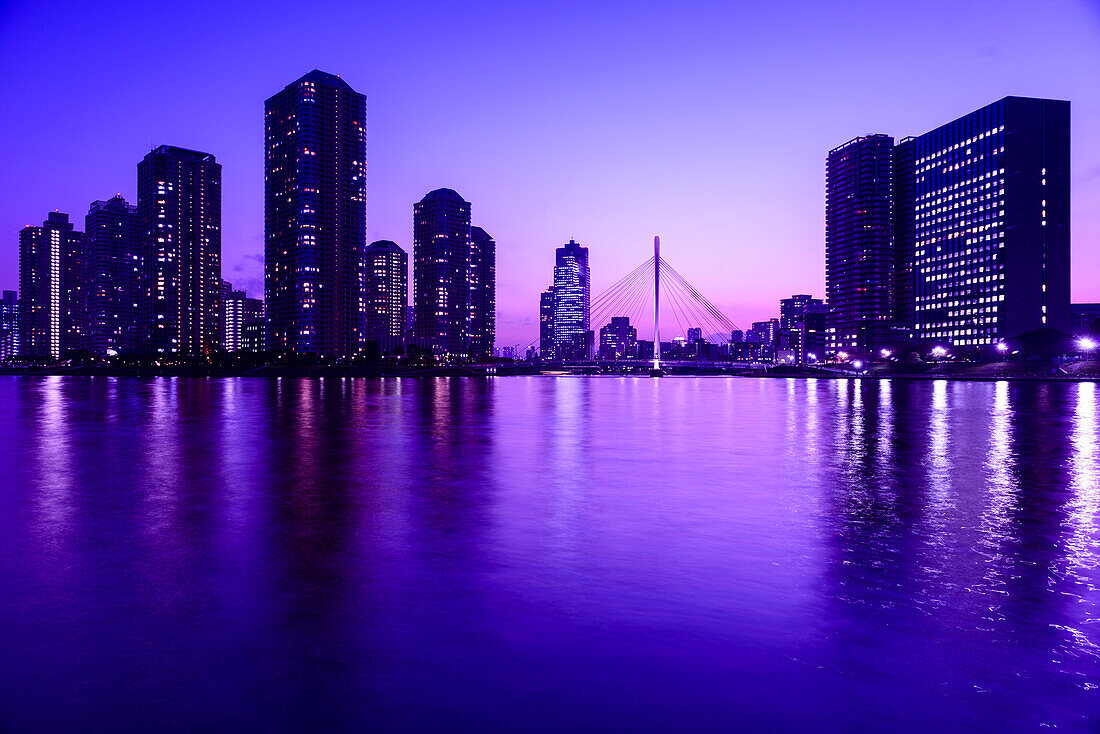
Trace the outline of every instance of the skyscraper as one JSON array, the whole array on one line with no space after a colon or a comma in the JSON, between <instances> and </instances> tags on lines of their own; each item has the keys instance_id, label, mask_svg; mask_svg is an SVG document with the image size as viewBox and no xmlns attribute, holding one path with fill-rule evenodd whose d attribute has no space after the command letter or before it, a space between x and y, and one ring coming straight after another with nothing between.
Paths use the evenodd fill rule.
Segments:
<instances>
[{"instance_id":1,"label":"skyscraper","mask_svg":"<svg viewBox=\"0 0 1100 734\"><path fill-rule=\"evenodd\" d=\"M915 332L919 339L964 346L984 346L1046 326L1065 330L1069 323L1069 212L1070 102L1016 97L1006 97L914 139L910 177L913 190L914 233L912 243L900 243L913 263Z\"/></svg>"},{"instance_id":2,"label":"skyscraper","mask_svg":"<svg viewBox=\"0 0 1100 734\"><path fill-rule=\"evenodd\" d=\"M914 162L915 138L907 137L896 144L894 149L893 202L893 237L894 257L893 320L900 334L911 336L914 328L914 286L915 197Z\"/></svg>"},{"instance_id":3,"label":"skyscraper","mask_svg":"<svg viewBox=\"0 0 1100 734\"><path fill-rule=\"evenodd\" d=\"M403 343L406 330L406 316L408 300L408 257L404 250L392 241L379 240L366 247L366 280L365 295L367 340L377 343L382 352L390 353Z\"/></svg>"},{"instance_id":4,"label":"skyscraper","mask_svg":"<svg viewBox=\"0 0 1100 734\"><path fill-rule=\"evenodd\" d=\"M138 165L138 215L142 280L138 309L139 339L142 349L153 354L176 355L204 355L219 349L222 326L220 303L221 239L221 167L211 154L170 146L160 146L149 153Z\"/></svg>"},{"instance_id":5,"label":"skyscraper","mask_svg":"<svg viewBox=\"0 0 1100 734\"><path fill-rule=\"evenodd\" d=\"M554 273L554 298L553 321L555 352L557 359L589 359L592 351L584 348L586 335L590 332L590 274L588 249L571 240L556 250Z\"/></svg>"},{"instance_id":6,"label":"skyscraper","mask_svg":"<svg viewBox=\"0 0 1100 734\"><path fill-rule=\"evenodd\" d=\"M67 351L84 348L83 332L85 317L86 286L85 281L85 234L75 230L66 213L50 212L42 227L28 226L20 230L20 349L22 355L39 358L61 358Z\"/></svg>"},{"instance_id":7,"label":"skyscraper","mask_svg":"<svg viewBox=\"0 0 1100 734\"><path fill-rule=\"evenodd\" d=\"M429 193L414 206L414 298L416 338L422 348L430 348L438 356L462 359L470 354L470 287L471 253L470 230L471 205L453 190L442 187Z\"/></svg>"},{"instance_id":8,"label":"skyscraper","mask_svg":"<svg viewBox=\"0 0 1100 734\"><path fill-rule=\"evenodd\" d=\"M471 356L483 357L492 355L495 342L495 319L496 315L495 282L495 241L483 228L471 226L470 312Z\"/></svg>"},{"instance_id":9,"label":"skyscraper","mask_svg":"<svg viewBox=\"0 0 1100 734\"><path fill-rule=\"evenodd\" d=\"M325 357L351 356L361 350L365 339L364 302L364 252L366 243L366 98L338 77L315 69L265 101L265 300L270 324L272 348L277 354L312 353Z\"/></svg>"},{"instance_id":10,"label":"skyscraper","mask_svg":"<svg viewBox=\"0 0 1100 734\"><path fill-rule=\"evenodd\" d=\"M19 346L19 311L18 292L4 289L0 295L0 360L12 358L20 353Z\"/></svg>"},{"instance_id":11,"label":"skyscraper","mask_svg":"<svg viewBox=\"0 0 1100 734\"><path fill-rule=\"evenodd\" d=\"M137 346L137 317L142 263L139 253L139 226L136 206L130 204L119 194L106 201L99 200L92 203L85 219L87 292L86 327L86 341L88 349L99 355L134 351Z\"/></svg>"},{"instance_id":12,"label":"skyscraper","mask_svg":"<svg viewBox=\"0 0 1100 734\"><path fill-rule=\"evenodd\" d=\"M554 359L554 334L553 325L554 303L554 289L552 285L540 294L539 319L540 323L539 354L543 360Z\"/></svg>"},{"instance_id":13,"label":"skyscraper","mask_svg":"<svg viewBox=\"0 0 1100 734\"><path fill-rule=\"evenodd\" d=\"M828 309L828 350L866 353L893 338L891 325L894 314L895 258L892 208L894 140L890 136L878 134L854 139L828 153L826 168L826 294Z\"/></svg>"}]
</instances>

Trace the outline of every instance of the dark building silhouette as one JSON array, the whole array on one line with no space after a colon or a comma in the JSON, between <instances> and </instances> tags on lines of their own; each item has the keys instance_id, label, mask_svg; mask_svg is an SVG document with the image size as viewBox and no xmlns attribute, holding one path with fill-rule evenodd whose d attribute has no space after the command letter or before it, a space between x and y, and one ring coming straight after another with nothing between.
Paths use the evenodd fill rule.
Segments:
<instances>
[{"instance_id":1,"label":"dark building silhouette","mask_svg":"<svg viewBox=\"0 0 1100 734\"><path fill-rule=\"evenodd\" d=\"M416 340L422 348L430 348L436 356L464 359L470 354L470 287L471 253L470 230L471 205L453 190L442 188L430 192L414 206L414 299Z\"/></svg>"},{"instance_id":2,"label":"dark building silhouette","mask_svg":"<svg viewBox=\"0 0 1100 734\"><path fill-rule=\"evenodd\" d=\"M915 322L914 269L914 249L916 226L916 208L914 170L915 138L907 137L894 146L894 172L892 184L894 269L893 278L893 307L892 320L896 328L895 336L900 336L905 340L911 337Z\"/></svg>"},{"instance_id":3,"label":"dark building silhouette","mask_svg":"<svg viewBox=\"0 0 1100 734\"><path fill-rule=\"evenodd\" d=\"M68 351L85 348L84 335L86 293L85 270L85 234L75 230L66 213L51 212L41 227L27 226L20 231L20 351L23 356L39 358L60 358Z\"/></svg>"},{"instance_id":4,"label":"dark building silhouette","mask_svg":"<svg viewBox=\"0 0 1100 734\"><path fill-rule=\"evenodd\" d=\"M592 358L591 339L584 337L590 333L590 272L588 248L582 246L572 240L556 250L553 292L554 296L553 327L556 359L583 360Z\"/></svg>"},{"instance_id":5,"label":"dark building silhouette","mask_svg":"<svg viewBox=\"0 0 1100 734\"><path fill-rule=\"evenodd\" d=\"M1076 336L1090 336L1094 338L1100 337L1100 303L1075 303L1070 306L1070 315L1069 334ZM5 291L5 295L10 292Z\"/></svg>"},{"instance_id":6,"label":"dark building silhouette","mask_svg":"<svg viewBox=\"0 0 1100 734\"><path fill-rule=\"evenodd\" d=\"M337 76L314 70L265 101L265 302L270 323L271 347L277 354L313 353L326 357L352 356L361 350L365 341L364 254L366 243L366 98Z\"/></svg>"},{"instance_id":7,"label":"dark building silhouette","mask_svg":"<svg viewBox=\"0 0 1100 734\"><path fill-rule=\"evenodd\" d=\"M554 359L554 333L553 326L554 304L554 289L552 285L540 294L539 319L540 326L539 347L540 357L544 360Z\"/></svg>"},{"instance_id":8,"label":"dark building silhouette","mask_svg":"<svg viewBox=\"0 0 1100 734\"><path fill-rule=\"evenodd\" d=\"M0 295L0 360L11 358L19 354L19 307L18 292L4 289Z\"/></svg>"},{"instance_id":9,"label":"dark building silhouette","mask_svg":"<svg viewBox=\"0 0 1100 734\"><path fill-rule=\"evenodd\" d=\"M222 318L220 305L221 265L221 167L212 154L170 146L160 146L149 153L138 165L138 195L139 247L142 264L140 294L138 301L138 339L142 350L154 354L193 356L212 353L220 348Z\"/></svg>"},{"instance_id":10,"label":"dark building silhouette","mask_svg":"<svg viewBox=\"0 0 1100 734\"><path fill-rule=\"evenodd\" d=\"M608 360L631 359L637 358L638 350L637 329L630 324L629 317L612 317L609 323L600 329L599 348L599 358Z\"/></svg>"},{"instance_id":11,"label":"dark building silhouette","mask_svg":"<svg viewBox=\"0 0 1100 734\"><path fill-rule=\"evenodd\" d=\"M394 242L387 240L372 242L366 249L365 282L366 333L368 341L376 343L383 352L389 353L404 344L408 301L408 257L405 251Z\"/></svg>"},{"instance_id":12,"label":"dark building silhouette","mask_svg":"<svg viewBox=\"0 0 1100 734\"><path fill-rule=\"evenodd\" d=\"M826 168L826 297L829 310L827 319L829 350L865 353L894 338L891 327L894 315L895 261L892 203L894 174L893 167L894 140L891 136L877 134L853 139L828 153Z\"/></svg>"},{"instance_id":13,"label":"dark building silhouette","mask_svg":"<svg viewBox=\"0 0 1100 734\"><path fill-rule=\"evenodd\" d=\"M496 303L495 295L496 273L496 245L494 240L483 228L471 226L470 315L471 355L477 357L492 356L495 345Z\"/></svg>"},{"instance_id":14,"label":"dark building silhouette","mask_svg":"<svg viewBox=\"0 0 1100 734\"><path fill-rule=\"evenodd\" d=\"M142 268L137 207L128 203L120 194L106 201L99 200L92 203L85 218L87 296L86 315L86 344L88 349L97 355L132 352L138 348L138 310Z\"/></svg>"},{"instance_id":15,"label":"dark building silhouette","mask_svg":"<svg viewBox=\"0 0 1100 734\"><path fill-rule=\"evenodd\" d=\"M898 243L912 251L914 310L915 332L917 339L972 347L990 345L1041 327L1069 328L1070 102L1009 96L914 139L911 172L903 173L913 179L914 241Z\"/></svg>"}]
</instances>

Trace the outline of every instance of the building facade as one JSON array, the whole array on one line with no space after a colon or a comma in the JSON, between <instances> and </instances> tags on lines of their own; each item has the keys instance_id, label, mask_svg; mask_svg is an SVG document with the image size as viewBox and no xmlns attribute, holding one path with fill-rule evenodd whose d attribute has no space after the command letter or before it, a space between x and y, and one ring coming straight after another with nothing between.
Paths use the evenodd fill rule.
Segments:
<instances>
[{"instance_id":1,"label":"building facade","mask_svg":"<svg viewBox=\"0 0 1100 734\"><path fill-rule=\"evenodd\" d=\"M128 203L120 194L106 201L96 201L91 204L85 219L87 294L86 317L86 344L88 349L98 355L119 354L137 351L138 345L138 306L140 295L142 264L139 247L139 225L137 207Z\"/></svg>"},{"instance_id":2,"label":"building facade","mask_svg":"<svg viewBox=\"0 0 1100 734\"><path fill-rule=\"evenodd\" d=\"M636 359L638 354L637 328L631 325L628 317L612 317L609 323L600 329L599 348L599 358L607 360Z\"/></svg>"},{"instance_id":3,"label":"building facade","mask_svg":"<svg viewBox=\"0 0 1100 734\"><path fill-rule=\"evenodd\" d=\"M540 294L539 313L539 355L544 360L550 360L554 358L554 332L553 325L554 303L554 288L552 285Z\"/></svg>"},{"instance_id":4,"label":"building facade","mask_svg":"<svg viewBox=\"0 0 1100 734\"><path fill-rule=\"evenodd\" d=\"M895 272L894 225L892 204L894 175L894 140L891 136L876 134L851 140L828 153L826 167L826 295L828 305L828 347L831 352L867 353L893 339Z\"/></svg>"},{"instance_id":5,"label":"building facade","mask_svg":"<svg viewBox=\"0 0 1100 734\"><path fill-rule=\"evenodd\" d=\"M337 76L315 70L292 83L265 102L265 302L270 323L271 347L278 355L311 353L324 357L347 357L362 350L366 334L364 297L366 229L366 98Z\"/></svg>"},{"instance_id":6,"label":"building facade","mask_svg":"<svg viewBox=\"0 0 1100 734\"><path fill-rule=\"evenodd\" d=\"M553 326L555 359L583 360L592 358L591 349L587 346L592 340L584 336L591 332L590 319L590 270L588 249L572 240L556 250L555 257L553 294Z\"/></svg>"},{"instance_id":7,"label":"building facade","mask_svg":"<svg viewBox=\"0 0 1100 734\"><path fill-rule=\"evenodd\" d=\"M804 365L808 360L808 355L813 353L815 357L823 357L822 350L824 346L820 338L824 336L824 316L826 312L822 299L817 299L807 294L796 294L789 298L780 300L780 310L779 327L786 340L786 346L793 354L795 363Z\"/></svg>"},{"instance_id":8,"label":"building facade","mask_svg":"<svg viewBox=\"0 0 1100 734\"><path fill-rule=\"evenodd\" d=\"M20 351L24 357L61 359L67 352L85 348L84 332L86 293L85 268L85 233L75 230L66 213L51 212L41 227L27 226L20 231L20 297L19 301L20 323Z\"/></svg>"},{"instance_id":9,"label":"building facade","mask_svg":"<svg viewBox=\"0 0 1100 734\"><path fill-rule=\"evenodd\" d=\"M470 311L471 355L475 357L492 356L495 343L496 307L495 291L496 277L496 242L484 229L472 225L471 230Z\"/></svg>"},{"instance_id":10,"label":"building facade","mask_svg":"<svg viewBox=\"0 0 1100 734\"><path fill-rule=\"evenodd\" d=\"M391 353L404 344L408 299L408 254L394 242L387 240L372 242L366 249L365 281L366 334L368 342L376 343L383 353Z\"/></svg>"},{"instance_id":11,"label":"building facade","mask_svg":"<svg viewBox=\"0 0 1100 734\"><path fill-rule=\"evenodd\" d=\"M0 292L0 360L10 359L18 355L20 343L19 336L19 307L18 292L9 290Z\"/></svg>"},{"instance_id":12,"label":"building facade","mask_svg":"<svg viewBox=\"0 0 1100 734\"><path fill-rule=\"evenodd\" d=\"M265 317L264 303L261 299L249 298L244 290L234 290L228 281L222 281L221 292L221 298L223 317L223 332L222 343L225 351L232 352L246 348L244 342L245 325L263 321Z\"/></svg>"},{"instance_id":13,"label":"building facade","mask_svg":"<svg viewBox=\"0 0 1100 734\"><path fill-rule=\"evenodd\" d=\"M471 205L453 190L444 188L432 191L414 206L414 317L416 340L421 348L430 348L437 357L464 360L470 355L470 294L471 251L470 232Z\"/></svg>"},{"instance_id":14,"label":"building facade","mask_svg":"<svg viewBox=\"0 0 1100 734\"><path fill-rule=\"evenodd\" d=\"M1070 110L1068 101L1007 97L914 139L912 178L914 231L912 249L915 336L922 341L969 347L988 346L1035 329L1050 327L1065 330L1069 325L1069 222Z\"/></svg>"},{"instance_id":15,"label":"building facade","mask_svg":"<svg viewBox=\"0 0 1100 734\"><path fill-rule=\"evenodd\" d=\"M220 298L221 274L221 166L212 154L170 146L160 146L149 153L138 165L138 197L137 210L141 266L141 282L138 303L138 340L143 351L157 355L199 356L215 352L221 347L222 321Z\"/></svg>"}]
</instances>

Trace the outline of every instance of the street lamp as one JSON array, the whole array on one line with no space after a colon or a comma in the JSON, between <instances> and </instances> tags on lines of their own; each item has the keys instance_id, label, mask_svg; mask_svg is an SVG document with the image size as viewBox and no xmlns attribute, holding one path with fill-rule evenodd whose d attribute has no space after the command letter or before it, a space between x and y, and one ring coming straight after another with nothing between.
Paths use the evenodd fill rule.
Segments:
<instances>
[{"instance_id":1,"label":"street lamp","mask_svg":"<svg viewBox=\"0 0 1100 734\"><path fill-rule=\"evenodd\" d=\"M996 346L996 348L1001 355L1001 360L1003 361L1005 357L1005 353L1006 353L1008 349L1008 345L1004 342L999 342Z\"/></svg>"},{"instance_id":2,"label":"street lamp","mask_svg":"<svg viewBox=\"0 0 1100 734\"><path fill-rule=\"evenodd\" d=\"M936 346L931 349L931 354L935 359L940 359L947 355L947 351L944 347L940 346Z\"/></svg>"},{"instance_id":3,"label":"street lamp","mask_svg":"<svg viewBox=\"0 0 1100 734\"><path fill-rule=\"evenodd\" d=\"M849 359L849 355L846 351L841 351L836 354L838 361L846 361Z\"/></svg>"},{"instance_id":4,"label":"street lamp","mask_svg":"<svg viewBox=\"0 0 1100 734\"><path fill-rule=\"evenodd\" d=\"M1095 340L1089 337L1083 337L1077 340L1077 345L1080 350L1088 354L1097 348L1098 344Z\"/></svg>"},{"instance_id":5,"label":"street lamp","mask_svg":"<svg viewBox=\"0 0 1100 734\"><path fill-rule=\"evenodd\" d=\"M892 351L889 349L883 348L880 352L881 356L885 359L887 359L892 355Z\"/></svg>"},{"instance_id":6,"label":"street lamp","mask_svg":"<svg viewBox=\"0 0 1100 734\"><path fill-rule=\"evenodd\" d=\"M860 371L862 368L863 364L861 360L856 360L852 362L852 366L853 366L855 370Z\"/></svg>"}]
</instances>

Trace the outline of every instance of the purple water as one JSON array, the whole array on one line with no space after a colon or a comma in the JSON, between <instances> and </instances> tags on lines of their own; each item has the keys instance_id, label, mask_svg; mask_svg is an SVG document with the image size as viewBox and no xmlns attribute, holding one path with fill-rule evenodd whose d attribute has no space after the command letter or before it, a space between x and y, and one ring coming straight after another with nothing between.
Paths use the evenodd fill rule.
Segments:
<instances>
[{"instance_id":1,"label":"purple water","mask_svg":"<svg viewBox=\"0 0 1100 734\"><path fill-rule=\"evenodd\" d=\"M0 731L568 730L805 731L1100 731L1100 392L1096 385L679 378L167 379L0 377Z\"/></svg>"}]
</instances>

